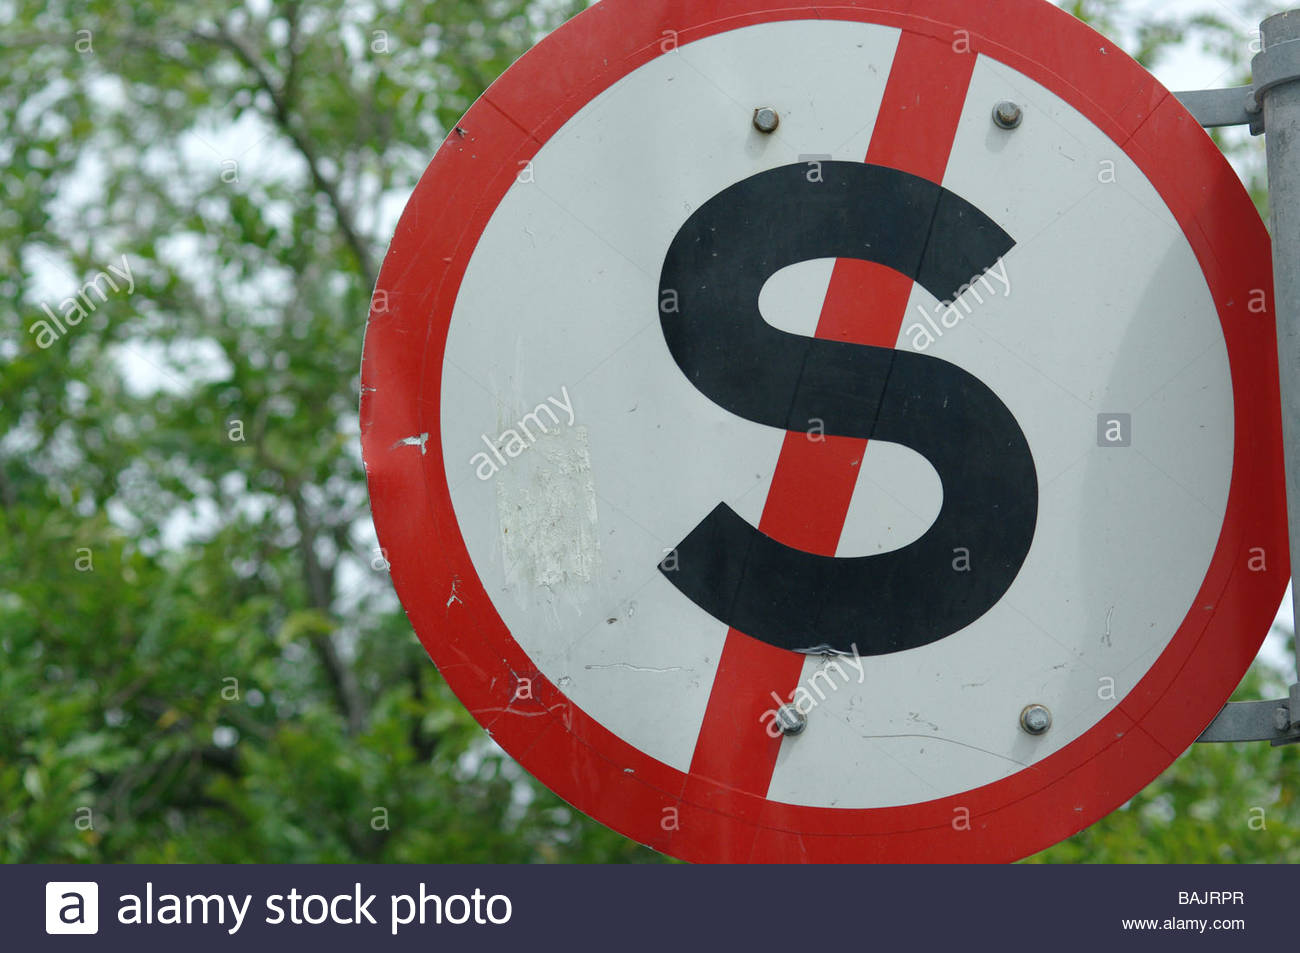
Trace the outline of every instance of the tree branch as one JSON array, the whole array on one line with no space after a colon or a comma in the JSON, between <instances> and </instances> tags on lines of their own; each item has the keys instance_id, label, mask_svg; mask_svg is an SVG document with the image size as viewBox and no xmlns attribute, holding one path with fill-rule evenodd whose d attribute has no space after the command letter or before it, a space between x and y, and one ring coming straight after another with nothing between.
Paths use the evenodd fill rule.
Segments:
<instances>
[{"instance_id":1,"label":"tree branch","mask_svg":"<svg viewBox=\"0 0 1300 953\"><path fill-rule=\"evenodd\" d=\"M315 147L293 120L290 102L286 95L286 90L275 83L266 68L250 50L226 29L223 23L214 35L196 29L190 33L197 40L223 46L231 51L254 75L260 88L268 94L272 104L272 117L276 125L289 138L305 161L314 184L319 192L325 196L334 212L345 241L355 257L369 291L373 290L377 280L377 270L370 253L356 226L352 211L343 200L336 183L323 173ZM291 50L291 63L296 65L296 54Z\"/></svg>"},{"instance_id":2,"label":"tree branch","mask_svg":"<svg viewBox=\"0 0 1300 953\"><path fill-rule=\"evenodd\" d=\"M303 576L310 605L324 614L332 614L333 588L333 573L322 566L315 550L317 534L301 495L301 486L294 480L287 488L294 513L295 523L299 533L299 544L302 556ZM365 714L360 688L350 667L343 661L331 636L327 633L314 633L311 638L312 645L323 667L352 734L358 734L364 726Z\"/></svg>"}]
</instances>

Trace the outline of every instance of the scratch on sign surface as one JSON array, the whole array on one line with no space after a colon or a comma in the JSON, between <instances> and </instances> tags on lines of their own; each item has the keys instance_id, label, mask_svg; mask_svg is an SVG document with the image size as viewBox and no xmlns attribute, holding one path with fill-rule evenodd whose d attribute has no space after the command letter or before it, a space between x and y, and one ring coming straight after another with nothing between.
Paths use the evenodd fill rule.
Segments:
<instances>
[{"instance_id":1,"label":"scratch on sign surface","mask_svg":"<svg viewBox=\"0 0 1300 953\"><path fill-rule=\"evenodd\" d=\"M419 435L406 438L395 443L390 449L395 450L402 446L419 446L422 455L427 454L427 444L430 435L426 432Z\"/></svg>"},{"instance_id":2,"label":"scratch on sign surface","mask_svg":"<svg viewBox=\"0 0 1300 953\"><path fill-rule=\"evenodd\" d=\"M501 533L500 542L507 585L523 605L533 608L553 606L556 597L581 605L591 596L590 585L597 576L600 561L597 500L586 428L578 427L541 435L534 446L496 477L497 507Z\"/></svg>"}]
</instances>

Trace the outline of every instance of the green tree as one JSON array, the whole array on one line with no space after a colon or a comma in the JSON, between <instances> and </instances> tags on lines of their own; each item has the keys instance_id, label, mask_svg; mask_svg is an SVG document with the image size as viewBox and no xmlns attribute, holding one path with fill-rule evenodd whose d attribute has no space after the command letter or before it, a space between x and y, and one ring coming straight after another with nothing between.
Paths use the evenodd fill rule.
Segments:
<instances>
[{"instance_id":1,"label":"green tree","mask_svg":"<svg viewBox=\"0 0 1300 953\"><path fill-rule=\"evenodd\" d=\"M573 813L498 753L447 690L395 604L370 527L356 423L360 337L382 245L385 209L404 199L441 139L489 80L570 10L534 0L347 5L344 1L250 5L39 1L3 7L0 292L10 314L0 330L0 699L0 857L13 861L437 861L653 858L652 854ZM133 293L112 293L46 348L29 326L112 262L132 273Z\"/></svg>"}]
</instances>

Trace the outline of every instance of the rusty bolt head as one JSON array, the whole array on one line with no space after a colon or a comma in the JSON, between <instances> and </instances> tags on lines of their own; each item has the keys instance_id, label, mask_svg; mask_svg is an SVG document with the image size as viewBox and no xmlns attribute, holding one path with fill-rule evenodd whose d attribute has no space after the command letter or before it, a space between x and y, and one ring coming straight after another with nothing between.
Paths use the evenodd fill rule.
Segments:
<instances>
[{"instance_id":1,"label":"rusty bolt head","mask_svg":"<svg viewBox=\"0 0 1300 953\"><path fill-rule=\"evenodd\" d=\"M1023 730L1030 735L1039 736L1044 734L1050 729L1052 722L1052 716L1050 710L1041 704L1030 704L1023 709L1020 716L1020 723Z\"/></svg>"},{"instance_id":2,"label":"rusty bolt head","mask_svg":"<svg viewBox=\"0 0 1300 953\"><path fill-rule=\"evenodd\" d=\"M786 736L794 736L803 732L806 727L807 721L806 715L794 706L786 704L776 709L776 724L781 733Z\"/></svg>"},{"instance_id":3,"label":"rusty bolt head","mask_svg":"<svg viewBox=\"0 0 1300 953\"><path fill-rule=\"evenodd\" d=\"M1023 109L1017 104L1010 101L1001 101L996 104L993 111L993 119L996 125L1005 130L1015 129L1020 125L1023 119Z\"/></svg>"},{"instance_id":4,"label":"rusty bolt head","mask_svg":"<svg viewBox=\"0 0 1300 953\"><path fill-rule=\"evenodd\" d=\"M757 130L765 134L771 134L776 130L780 122L779 114L770 107L761 107L754 110L753 125Z\"/></svg>"}]
</instances>

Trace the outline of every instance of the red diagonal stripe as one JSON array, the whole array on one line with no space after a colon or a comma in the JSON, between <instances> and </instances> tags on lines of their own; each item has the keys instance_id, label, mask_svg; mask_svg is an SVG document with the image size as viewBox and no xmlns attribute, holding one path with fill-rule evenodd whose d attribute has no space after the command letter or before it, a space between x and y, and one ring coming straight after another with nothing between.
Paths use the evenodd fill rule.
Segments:
<instances>
[{"instance_id":1,"label":"red diagonal stripe","mask_svg":"<svg viewBox=\"0 0 1300 953\"><path fill-rule=\"evenodd\" d=\"M770 646L733 629L729 630L690 767L691 778L711 782L706 800L713 809L744 814L744 797L731 804L720 803L718 785L743 795L766 796L782 741L768 736L762 716L774 706L772 692L786 700L799 682L806 656ZM933 38L904 32L900 39L866 160L942 182L976 58ZM786 435L759 526L761 531L793 547L834 556L857 479L867 441L790 432ZM836 263L815 336L887 347L896 346L913 281L881 265L843 258Z\"/></svg>"}]
</instances>

